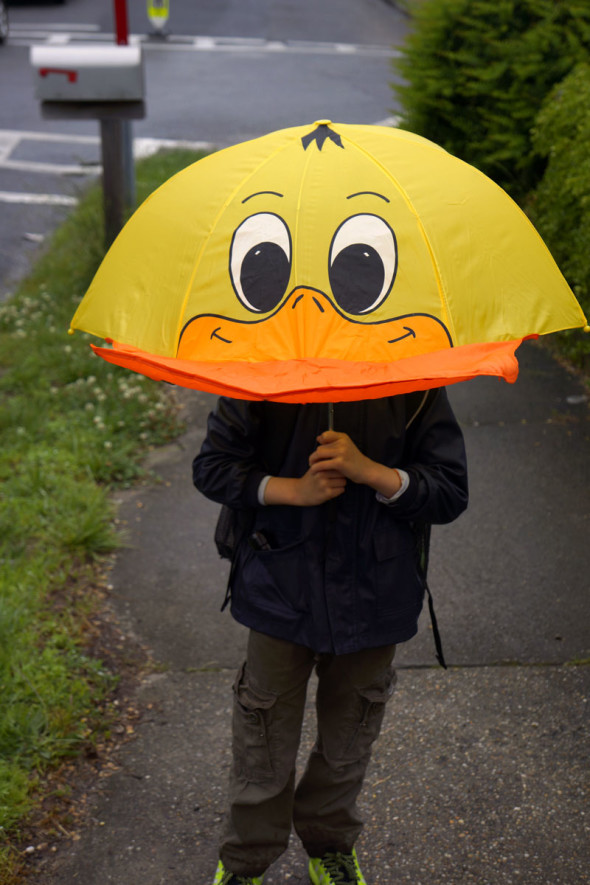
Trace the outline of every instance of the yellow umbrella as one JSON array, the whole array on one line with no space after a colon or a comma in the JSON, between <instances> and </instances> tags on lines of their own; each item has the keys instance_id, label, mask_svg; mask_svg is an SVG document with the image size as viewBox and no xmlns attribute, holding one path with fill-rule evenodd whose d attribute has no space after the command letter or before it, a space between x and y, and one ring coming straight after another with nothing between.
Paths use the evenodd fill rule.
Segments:
<instances>
[{"instance_id":1,"label":"yellow umbrella","mask_svg":"<svg viewBox=\"0 0 590 885\"><path fill-rule=\"evenodd\" d=\"M486 373L514 381L518 370L514 352L524 338L587 325L583 312L536 230L512 200L486 176L429 141L400 129L319 121L312 125L286 129L212 154L173 176L137 210L109 251L70 325L107 340L110 346L94 348L103 358L158 379L234 397L298 402L367 399L452 383Z\"/></svg>"}]
</instances>

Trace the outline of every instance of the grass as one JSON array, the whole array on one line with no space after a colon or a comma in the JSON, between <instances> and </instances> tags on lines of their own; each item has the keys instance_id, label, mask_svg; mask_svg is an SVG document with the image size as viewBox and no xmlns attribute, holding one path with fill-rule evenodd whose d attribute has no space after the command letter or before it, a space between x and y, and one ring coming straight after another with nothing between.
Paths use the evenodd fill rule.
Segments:
<instances>
[{"instance_id":1,"label":"grass","mask_svg":"<svg viewBox=\"0 0 590 885\"><path fill-rule=\"evenodd\" d=\"M86 633L88 612L96 602L85 590L95 582L105 560L122 542L114 528L110 489L133 484L142 474L142 458L147 449L175 437L181 429L172 389L112 366L93 355L86 334L67 335L69 321L102 258L101 190L95 185L56 233L46 251L6 305L0 305L0 881L10 881L15 872L15 853L10 844L31 805L40 780L52 768L102 738L110 726L104 707L117 677L88 651ZM199 158L194 152L173 151L141 161L136 169L139 201L179 169Z\"/></svg>"}]
</instances>

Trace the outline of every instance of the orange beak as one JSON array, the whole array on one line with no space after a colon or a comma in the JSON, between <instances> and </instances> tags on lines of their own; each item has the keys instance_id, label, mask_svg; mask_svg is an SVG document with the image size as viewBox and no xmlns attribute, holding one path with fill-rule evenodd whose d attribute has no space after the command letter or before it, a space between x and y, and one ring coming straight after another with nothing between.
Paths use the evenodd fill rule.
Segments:
<instances>
[{"instance_id":1,"label":"orange beak","mask_svg":"<svg viewBox=\"0 0 590 885\"><path fill-rule=\"evenodd\" d=\"M366 399L400 394L464 380L479 374L492 374L513 382L518 374L514 352L520 341L454 346L445 325L434 316L415 314L377 322L352 320L339 313L327 296L315 290L300 288L292 292L274 314L257 320L241 321L215 315L201 315L190 321L182 332L177 357L156 356L129 345L114 342L112 348L92 348L106 360L160 380L221 395L244 399L268 399L278 402L324 402Z\"/></svg>"},{"instance_id":2,"label":"orange beak","mask_svg":"<svg viewBox=\"0 0 590 885\"><path fill-rule=\"evenodd\" d=\"M292 292L278 310L269 317L251 322L210 315L198 316L188 323L182 333L177 355L181 360L266 362L276 360L309 359L330 359L352 361L390 362L452 347L450 335L442 322L431 315L417 314L374 323L350 319L339 313L327 296L313 289L299 288Z\"/></svg>"}]
</instances>

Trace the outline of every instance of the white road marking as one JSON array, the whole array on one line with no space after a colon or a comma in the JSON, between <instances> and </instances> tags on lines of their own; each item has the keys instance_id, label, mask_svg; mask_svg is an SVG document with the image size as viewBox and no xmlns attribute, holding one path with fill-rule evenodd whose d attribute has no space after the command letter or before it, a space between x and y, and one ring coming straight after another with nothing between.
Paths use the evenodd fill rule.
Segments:
<instances>
[{"instance_id":1,"label":"white road marking","mask_svg":"<svg viewBox=\"0 0 590 885\"><path fill-rule=\"evenodd\" d=\"M101 173L101 162L85 164L65 164L13 159L11 155L21 142L30 141L79 145L93 145L100 146L100 137L30 131L0 130L0 170L4 170L34 174L53 174L59 176L95 176ZM135 138L133 144L135 158L150 157L161 149L184 149L198 151L212 150L215 146L211 142L157 138Z\"/></svg>"},{"instance_id":2,"label":"white road marking","mask_svg":"<svg viewBox=\"0 0 590 885\"><path fill-rule=\"evenodd\" d=\"M398 127L401 120L401 115L392 115L381 120L372 125L378 126L389 127Z\"/></svg>"},{"instance_id":3,"label":"white road marking","mask_svg":"<svg viewBox=\"0 0 590 885\"><path fill-rule=\"evenodd\" d=\"M331 42L287 40L288 41L268 40L263 38L213 37L202 35L171 35L166 38L153 39L148 34L131 34L128 41L133 44L140 44L147 51L187 51L236 53L253 52L272 54L276 53L330 55L342 54L364 56L382 56L393 57L399 55L399 51L388 45L335 43ZM11 27L9 42L19 45L30 45L40 42L65 44L88 40L95 42L106 42L111 44L115 41L113 34L98 31L88 26L57 25L51 26L45 24L27 25L14 23Z\"/></svg>"},{"instance_id":4,"label":"white road marking","mask_svg":"<svg viewBox=\"0 0 590 885\"><path fill-rule=\"evenodd\" d=\"M17 141L24 140L51 142L59 142L77 144L94 144L100 141L99 136L87 136L71 134L64 134L39 131L17 130L4 130L0 130L0 145L3 139L8 139Z\"/></svg>"},{"instance_id":5,"label":"white road marking","mask_svg":"<svg viewBox=\"0 0 590 885\"><path fill-rule=\"evenodd\" d=\"M0 169L37 174L54 174L60 176L77 176L98 174L101 169L100 165L64 164L14 160L7 159L0 162Z\"/></svg>"},{"instance_id":6,"label":"white road marking","mask_svg":"<svg viewBox=\"0 0 590 885\"><path fill-rule=\"evenodd\" d=\"M70 35L66 33L55 33L47 36L46 43L49 45L68 45L71 41Z\"/></svg>"},{"instance_id":7,"label":"white road marking","mask_svg":"<svg viewBox=\"0 0 590 885\"><path fill-rule=\"evenodd\" d=\"M77 198L69 196L57 194L47 194L23 193L8 191L0 191L0 203L21 204L49 205L54 206L60 205L65 206L75 206L79 202Z\"/></svg>"},{"instance_id":8,"label":"white road marking","mask_svg":"<svg viewBox=\"0 0 590 885\"><path fill-rule=\"evenodd\" d=\"M218 147L211 142L201 141L181 140L157 138L141 137L133 139L133 150L135 158L142 158L151 156L162 149L183 149L197 151L210 151Z\"/></svg>"},{"instance_id":9,"label":"white road marking","mask_svg":"<svg viewBox=\"0 0 590 885\"><path fill-rule=\"evenodd\" d=\"M84 33L91 32L95 33L100 31L100 25L88 23L47 23L39 24L23 22L11 24L11 30L35 31L44 30L42 31L74 32L78 31Z\"/></svg>"}]
</instances>

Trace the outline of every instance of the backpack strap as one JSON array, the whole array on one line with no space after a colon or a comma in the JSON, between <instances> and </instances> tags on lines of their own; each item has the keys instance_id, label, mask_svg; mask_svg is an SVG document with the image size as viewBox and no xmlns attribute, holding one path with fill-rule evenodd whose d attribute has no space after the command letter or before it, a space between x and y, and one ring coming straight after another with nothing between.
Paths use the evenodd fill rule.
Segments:
<instances>
[{"instance_id":1,"label":"backpack strap","mask_svg":"<svg viewBox=\"0 0 590 885\"><path fill-rule=\"evenodd\" d=\"M414 523L413 527L416 540L416 552L418 565L424 588L428 598L428 605L436 652L436 657L440 665L445 669L447 668L443 650L441 637L435 611L433 595L428 584L427 575L429 559L431 528L430 523ZM411 426L425 406L431 390L427 390L420 395L420 399L406 424L406 430ZM413 406L418 393L407 395Z\"/></svg>"},{"instance_id":2,"label":"backpack strap","mask_svg":"<svg viewBox=\"0 0 590 885\"><path fill-rule=\"evenodd\" d=\"M416 555L418 567L423 586L428 598L428 605L436 652L436 657L440 665L445 669L447 668L443 650L441 638L435 611L433 596L428 583L427 576L431 529L430 523L413 523L412 526L416 541Z\"/></svg>"}]
</instances>

